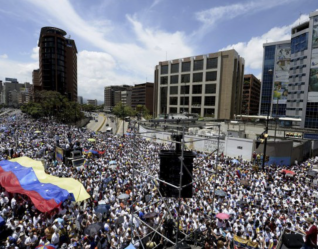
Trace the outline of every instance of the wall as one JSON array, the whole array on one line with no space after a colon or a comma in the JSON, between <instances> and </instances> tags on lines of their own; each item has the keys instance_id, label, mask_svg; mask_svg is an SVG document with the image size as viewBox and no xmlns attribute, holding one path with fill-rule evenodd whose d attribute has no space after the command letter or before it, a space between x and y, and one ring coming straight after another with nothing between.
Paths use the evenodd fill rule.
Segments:
<instances>
[{"instance_id":1,"label":"wall","mask_svg":"<svg viewBox=\"0 0 318 249\"><path fill-rule=\"evenodd\" d=\"M234 137L227 137L226 140L226 144L225 155L232 157L242 156L242 158L246 160L250 160L252 159L252 155L254 148L254 140L250 139L246 139Z\"/></svg>"}]
</instances>

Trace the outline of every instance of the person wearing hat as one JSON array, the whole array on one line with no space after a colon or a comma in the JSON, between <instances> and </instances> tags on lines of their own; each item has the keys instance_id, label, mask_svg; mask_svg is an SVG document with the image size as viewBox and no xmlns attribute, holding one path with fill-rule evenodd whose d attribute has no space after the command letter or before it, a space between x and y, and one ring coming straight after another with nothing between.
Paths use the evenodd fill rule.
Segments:
<instances>
[{"instance_id":1,"label":"person wearing hat","mask_svg":"<svg viewBox=\"0 0 318 249\"><path fill-rule=\"evenodd\" d=\"M305 231L300 228L297 230L305 235L305 242L302 248L303 249L312 249L317 248L317 228L315 224L314 226L314 222L313 218L309 217L310 218L306 218L306 221L309 227L308 230L309 231Z\"/></svg>"}]
</instances>

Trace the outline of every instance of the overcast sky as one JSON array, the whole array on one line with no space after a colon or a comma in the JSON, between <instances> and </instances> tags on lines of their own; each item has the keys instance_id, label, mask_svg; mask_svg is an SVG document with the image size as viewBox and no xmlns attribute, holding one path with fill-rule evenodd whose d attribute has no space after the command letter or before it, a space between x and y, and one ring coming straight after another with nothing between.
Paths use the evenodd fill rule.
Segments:
<instances>
[{"instance_id":1,"label":"overcast sky","mask_svg":"<svg viewBox=\"0 0 318 249\"><path fill-rule=\"evenodd\" d=\"M317 10L317 0L195 0L44 0L0 0L0 25L1 29L0 50L0 79L4 81L5 77L18 78L19 82L32 82L32 70L39 68L37 44L41 27L52 26L63 29L75 40L78 51L78 94L86 98L103 100L103 90L106 85L127 84L131 85L146 82L154 82L154 67L161 61L215 52L232 48L236 49L241 56L245 58L245 73L252 73L260 77L262 63L263 43L289 39L291 27L307 20L309 13Z\"/></svg>"}]
</instances>

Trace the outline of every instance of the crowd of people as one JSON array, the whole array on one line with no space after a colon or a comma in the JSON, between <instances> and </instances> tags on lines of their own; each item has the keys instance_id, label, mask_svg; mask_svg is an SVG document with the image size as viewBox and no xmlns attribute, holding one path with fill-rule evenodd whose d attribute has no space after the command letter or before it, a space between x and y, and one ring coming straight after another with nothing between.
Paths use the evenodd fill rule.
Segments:
<instances>
[{"instance_id":1,"label":"crowd of people","mask_svg":"<svg viewBox=\"0 0 318 249\"><path fill-rule=\"evenodd\" d=\"M177 229L179 238L205 248L233 248L233 239L238 237L252 242L255 248L275 248L282 233L305 232L306 245L311 249L317 242L317 234L307 233L317 221L318 211L316 185L307 176L307 172L315 167L318 158L311 158L299 165L287 166L281 165L267 166L265 171L257 170L254 161L234 160L220 153L220 156L197 151L193 164L194 170L193 198L176 199L162 197L156 178L159 174L159 151L171 149L172 145L150 141L136 134L135 126L130 124L130 134L122 136L90 131L86 129L57 123L50 120L33 120L21 113L13 116L5 115L0 117L2 124L0 138L0 159L5 160L25 156L42 161L47 174L59 177L70 177L78 180L84 185L91 198L81 203L66 201L57 208L48 213L42 213L35 208L28 196L7 192L4 185L0 190L0 216L4 221L0 225L0 248L34 248L40 245L52 244L57 248L126 248L130 243L136 248L162 248L171 246L175 239ZM66 165L55 158L55 146L65 149L82 149L86 159L83 167L74 167ZM225 215L223 219L215 217L220 213ZM288 169L293 174L287 174L281 169ZM103 153L91 153L98 150Z\"/></svg>"}]
</instances>

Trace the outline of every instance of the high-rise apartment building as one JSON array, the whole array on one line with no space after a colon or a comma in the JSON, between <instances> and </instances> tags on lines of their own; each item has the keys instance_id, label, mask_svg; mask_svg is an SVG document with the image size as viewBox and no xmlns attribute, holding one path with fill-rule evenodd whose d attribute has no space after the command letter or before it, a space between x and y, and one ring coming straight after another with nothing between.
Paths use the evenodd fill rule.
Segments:
<instances>
[{"instance_id":1,"label":"high-rise apartment building","mask_svg":"<svg viewBox=\"0 0 318 249\"><path fill-rule=\"evenodd\" d=\"M155 68L154 105L155 117L161 114L186 112L198 114L203 117L211 117L217 119L229 119L233 118L235 114L241 114L242 98L242 90L244 71L244 59L234 50L229 50L210 54L184 58L161 62Z\"/></svg>"},{"instance_id":2,"label":"high-rise apartment building","mask_svg":"<svg viewBox=\"0 0 318 249\"><path fill-rule=\"evenodd\" d=\"M132 92L131 88L124 91L119 92L121 93L120 100L121 101L123 105L127 106L131 106L132 100Z\"/></svg>"},{"instance_id":3,"label":"high-rise apartment building","mask_svg":"<svg viewBox=\"0 0 318 249\"><path fill-rule=\"evenodd\" d=\"M150 114L154 113L153 112L153 95L154 83L146 82L147 83L137 84L132 88L131 106L134 110L138 105L142 105L144 106L148 109Z\"/></svg>"},{"instance_id":4,"label":"high-rise apartment building","mask_svg":"<svg viewBox=\"0 0 318 249\"><path fill-rule=\"evenodd\" d=\"M260 90L261 83L259 79L258 79L252 74L246 74L248 75L244 75L243 94L242 99L242 114L249 115L257 115L258 113L259 108Z\"/></svg>"},{"instance_id":5,"label":"high-rise apartment building","mask_svg":"<svg viewBox=\"0 0 318 249\"><path fill-rule=\"evenodd\" d=\"M39 46L39 84L41 90L48 90L57 91L68 97L68 100L77 101L77 49L74 40L64 37L68 34L64 30L53 27L43 27L40 34L38 46Z\"/></svg>"},{"instance_id":6,"label":"high-rise apartment building","mask_svg":"<svg viewBox=\"0 0 318 249\"><path fill-rule=\"evenodd\" d=\"M98 99L88 99L87 102L88 105L97 106L98 105L97 100Z\"/></svg>"},{"instance_id":7,"label":"high-rise apartment building","mask_svg":"<svg viewBox=\"0 0 318 249\"><path fill-rule=\"evenodd\" d=\"M259 111L261 115L280 116L284 116L302 120L298 121L290 122L289 125L296 125L302 128L318 128L318 10L309 14L310 20L292 28L291 33L291 40L264 44L264 54L262 78L262 82L261 101Z\"/></svg>"}]
</instances>

